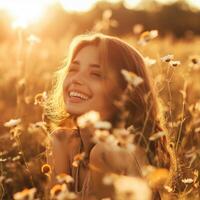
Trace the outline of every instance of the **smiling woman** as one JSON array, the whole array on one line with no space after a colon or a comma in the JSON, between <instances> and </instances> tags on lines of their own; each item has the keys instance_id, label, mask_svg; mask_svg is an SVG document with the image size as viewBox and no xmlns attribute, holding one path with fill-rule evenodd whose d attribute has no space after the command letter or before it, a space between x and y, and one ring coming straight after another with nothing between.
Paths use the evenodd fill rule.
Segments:
<instances>
[{"instance_id":1,"label":"smiling woman","mask_svg":"<svg viewBox=\"0 0 200 200\"><path fill-rule=\"evenodd\" d=\"M67 76L64 81L63 90L66 107L69 113L73 113L73 115L79 115L88 111L93 104L93 110L99 111L104 110L104 113L101 112L101 118L105 120L109 118L107 111L111 109L114 110L114 108L111 102L107 101L107 106L105 109L105 101L106 95L111 97L112 91L118 89L117 86L116 79L109 79L108 77L106 80L104 75L103 77L103 70L100 64L99 51L98 47L94 46L88 46L83 48L72 61L69 67ZM106 81L107 87L106 93L105 94L104 81ZM113 98L108 98L111 100Z\"/></svg>"},{"instance_id":2,"label":"smiling woman","mask_svg":"<svg viewBox=\"0 0 200 200\"><path fill-rule=\"evenodd\" d=\"M98 199L109 197L113 200L114 191L112 187L105 186L102 181L105 173L114 173L124 175L142 177L142 169L150 163L157 165L157 159L163 159L168 160L164 137L154 143L149 140L151 133L162 131L160 117L154 89L142 56L136 49L127 43L116 37L109 36L99 33L92 33L87 35L81 35L74 38L70 46L67 59L65 66L56 73L56 81L45 105L45 114L49 120L57 126L56 129L52 125L50 133L52 153L48 155L47 160L53 171L51 185L56 184L56 174L65 173L73 177L74 183L68 188L77 194L81 200ZM130 135L134 137L139 139L131 142L134 148L124 149L114 147L115 141L111 140L110 144L94 143L93 138L95 132L94 127L82 127L78 122L79 117L91 111L95 111L99 113L101 121L108 121L113 127L123 131L132 125L142 134L138 135L136 131ZM128 71L143 80L138 83L134 83L134 88L132 91L123 76L122 69ZM127 102L120 107L127 110L128 114L124 124L119 123L123 113L120 113L120 109L116 106L115 102L119 102L120 97L124 97L125 91L127 96ZM81 156L83 152L85 156L79 164L74 167L74 159ZM147 154L144 149L148 149ZM70 120L74 123L69 124ZM159 156L162 151L162 157ZM163 160L159 160L161 164ZM109 135L115 135L114 133Z\"/></svg>"}]
</instances>

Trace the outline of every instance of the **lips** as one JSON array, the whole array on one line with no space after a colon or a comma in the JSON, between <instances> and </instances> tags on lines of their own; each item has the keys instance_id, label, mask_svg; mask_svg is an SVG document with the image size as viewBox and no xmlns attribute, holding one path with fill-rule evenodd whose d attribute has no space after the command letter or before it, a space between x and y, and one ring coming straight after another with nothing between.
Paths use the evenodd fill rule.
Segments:
<instances>
[{"instance_id":1,"label":"lips","mask_svg":"<svg viewBox=\"0 0 200 200\"><path fill-rule=\"evenodd\" d=\"M67 96L69 100L69 102L74 103L80 103L86 101L88 101L91 97L91 95L89 95L79 90L75 89L70 89L67 93L68 95Z\"/></svg>"},{"instance_id":2,"label":"lips","mask_svg":"<svg viewBox=\"0 0 200 200\"><path fill-rule=\"evenodd\" d=\"M82 99L78 97L69 97L69 102L74 103L79 103L87 101L87 100Z\"/></svg>"}]
</instances>

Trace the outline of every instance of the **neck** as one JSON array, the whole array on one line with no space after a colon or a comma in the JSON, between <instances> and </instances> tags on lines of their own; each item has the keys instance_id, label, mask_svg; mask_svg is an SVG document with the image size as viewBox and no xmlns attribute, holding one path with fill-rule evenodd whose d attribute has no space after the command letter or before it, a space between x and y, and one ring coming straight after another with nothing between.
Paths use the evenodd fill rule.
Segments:
<instances>
[{"instance_id":1,"label":"neck","mask_svg":"<svg viewBox=\"0 0 200 200\"><path fill-rule=\"evenodd\" d=\"M74 127L77 127L79 130L80 137L83 145L83 152L85 152L87 158L88 157L89 157L90 152L93 146L94 146L94 142L92 142L92 137L94 134L95 129L94 128L90 126L91 127L80 128L77 123L77 118L78 117L74 116L71 118L73 119Z\"/></svg>"},{"instance_id":2,"label":"neck","mask_svg":"<svg viewBox=\"0 0 200 200\"><path fill-rule=\"evenodd\" d=\"M88 158L91 150L94 145L94 142L92 141L92 137L94 130L91 130L93 129L86 127L88 128L81 128L77 126L78 127L81 140L83 146L83 150L81 151L85 152L86 158Z\"/></svg>"},{"instance_id":3,"label":"neck","mask_svg":"<svg viewBox=\"0 0 200 200\"><path fill-rule=\"evenodd\" d=\"M92 148L94 145L94 143L92 141L92 135L90 131L91 130L89 130L86 128L83 128L79 129L79 131L81 139L83 146L83 150L85 153L87 158L88 157L89 157L90 152Z\"/></svg>"}]
</instances>

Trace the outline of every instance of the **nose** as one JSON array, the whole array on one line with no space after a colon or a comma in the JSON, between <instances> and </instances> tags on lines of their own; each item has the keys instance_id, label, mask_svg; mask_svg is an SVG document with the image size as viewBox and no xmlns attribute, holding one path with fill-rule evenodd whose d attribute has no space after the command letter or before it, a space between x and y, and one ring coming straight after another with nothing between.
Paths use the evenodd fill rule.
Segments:
<instances>
[{"instance_id":1,"label":"nose","mask_svg":"<svg viewBox=\"0 0 200 200\"><path fill-rule=\"evenodd\" d=\"M75 73L73 77L71 77L71 84L76 84L83 85L84 83L84 77L85 77L83 72L80 71L76 73L76 75Z\"/></svg>"}]
</instances>

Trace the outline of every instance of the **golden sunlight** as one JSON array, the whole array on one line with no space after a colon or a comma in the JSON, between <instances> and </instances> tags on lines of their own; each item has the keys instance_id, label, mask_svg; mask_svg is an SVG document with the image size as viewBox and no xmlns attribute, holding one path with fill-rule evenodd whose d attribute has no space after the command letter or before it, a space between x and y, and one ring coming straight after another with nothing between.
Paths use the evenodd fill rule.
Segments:
<instances>
[{"instance_id":1,"label":"golden sunlight","mask_svg":"<svg viewBox=\"0 0 200 200\"><path fill-rule=\"evenodd\" d=\"M12 26L14 28L20 27L22 28L26 28L29 24L34 22L38 20L41 15L42 15L45 8L49 3L50 5L50 0L33 0L35 1L19 0L14 1L12 0L8 0L6 1L0 0L0 8L7 10L14 19Z\"/></svg>"},{"instance_id":2,"label":"golden sunlight","mask_svg":"<svg viewBox=\"0 0 200 200\"><path fill-rule=\"evenodd\" d=\"M124 3L125 7L131 9L137 6L141 1L142 0L126 0Z\"/></svg>"},{"instance_id":3,"label":"golden sunlight","mask_svg":"<svg viewBox=\"0 0 200 200\"><path fill-rule=\"evenodd\" d=\"M65 0L58 0L61 4L65 10L70 11L86 11L90 10L95 3L102 1L103 0L86 0L88 1L82 0L75 0L71 1ZM137 5L141 0L125 0L124 3L125 1L125 5L126 7L130 6L128 7L133 7ZM120 0L105 0L112 3L116 3L122 1Z\"/></svg>"},{"instance_id":4,"label":"golden sunlight","mask_svg":"<svg viewBox=\"0 0 200 200\"><path fill-rule=\"evenodd\" d=\"M42 15L47 6L54 3L58 3L67 11L71 11L82 12L89 11L95 4L96 3L101 1L103 0L75 0L71 1L67 0L0 0L0 9L4 9L6 10L10 13L13 18L13 22L12 27L15 28L19 27L24 28L25 28L30 24L38 20ZM124 6L128 8L132 8L136 7L140 2L141 4L141 0L124 0ZM189 4L198 8L200 8L200 4L199 1L191 0L186 0ZM171 2L175 2L178 0L166 0L168 1L161 0L157 0L158 2L163 3ZM119 2L121 0L104 0L113 3Z\"/></svg>"},{"instance_id":5,"label":"golden sunlight","mask_svg":"<svg viewBox=\"0 0 200 200\"><path fill-rule=\"evenodd\" d=\"M65 10L70 11L79 11L77 12L83 11L87 11L91 9L93 5L98 1L96 0L86 0L88 1L82 0L75 0L71 1L65 0L59 0L59 1Z\"/></svg>"},{"instance_id":6,"label":"golden sunlight","mask_svg":"<svg viewBox=\"0 0 200 200\"><path fill-rule=\"evenodd\" d=\"M57 0L63 7L66 11L75 11L79 12L83 11L89 11L95 3L102 1L104 1L102 0L75 0L71 1L67 0ZM136 7L140 2L141 4L142 0L124 0L124 4L126 8L131 8L129 9ZM192 0L186 0L188 3L194 6L200 7L200 1ZM179 0L155 0L157 1L164 4L169 3L173 3ZM103 0L109 2L114 3L120 2L121 0Z\"/></svg>"},{"instance_id":7,"label":"golden sunlight","mask_svg":"<svg viewBox=\"0 0 200 200\"><path fill-rule=\"evenodd\" d=\"M188 0L188 3L195 7L200 8L200 1L198 0Z\"/></svg>"}]
</instances>

